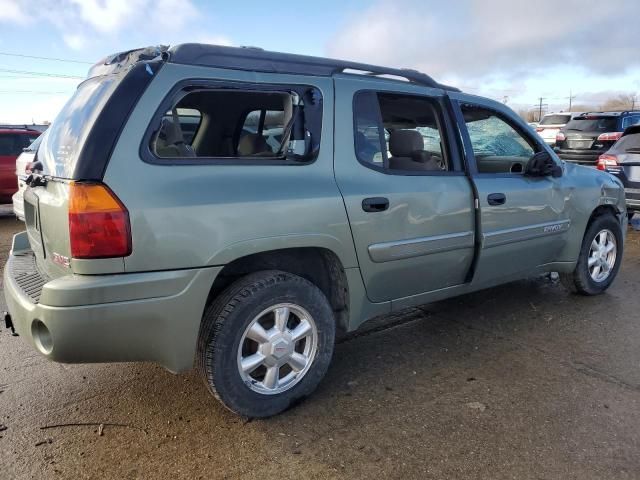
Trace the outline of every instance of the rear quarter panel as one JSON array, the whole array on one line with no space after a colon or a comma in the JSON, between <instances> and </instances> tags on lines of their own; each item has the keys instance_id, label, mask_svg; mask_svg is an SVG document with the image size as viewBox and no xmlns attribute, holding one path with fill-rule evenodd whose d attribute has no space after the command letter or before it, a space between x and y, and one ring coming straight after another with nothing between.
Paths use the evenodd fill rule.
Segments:
<instances>
[{"instance_id":1,"label":"rear quarter panel","mask_svg":"<svg viewBox=\"0 0 640 480\"><path fill-rule=\"evenodd\" d=\"M132 229L133 253L124 260L126 272L176 269L222 265L242 256L257 252L282 248L314 246L328 248L337 254L345 268L358 267L346 212L333 176L333 84L330 78L276 75L167 64L161 70L143 95L129 118L111 157L104 179L129 210ZM176 83L189 78L226 80L315 86L322 92L324 105L321 143L318 158L310 164L280 166L264 165L163 165L144 163L139 153L143 136L160 103Z\"/></svg>"}]
</instances>

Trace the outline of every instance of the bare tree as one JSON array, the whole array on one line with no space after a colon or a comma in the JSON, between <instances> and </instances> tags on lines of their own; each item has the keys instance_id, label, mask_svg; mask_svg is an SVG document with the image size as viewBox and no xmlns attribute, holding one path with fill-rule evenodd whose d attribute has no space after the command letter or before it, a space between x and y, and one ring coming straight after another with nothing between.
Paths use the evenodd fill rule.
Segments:
<instances>
[{"instance_id":1,"label":"bare tree","mask_svg":"<svg viewBox=\"0 0 640 480\"><path fill-rule=\"evenodd\" d=\"M579 104L577 105L572 105L572 107L571 111L574 112L582 112L597 111L598 107L593 105Z\"/></svg>"},{"instance_id":2,"label":"bare tree","mask_svg":"<svg viewBox=\"0 0 640 480\"><path fill-rule=\"evenodd\" d=\"M523 120L529 123L537 121L537 111L530 110L524 109L519 109L517 113Z\"/></svg>"},{"instance_id":3,"label":"bare tree","mask_svg":"<svg viewBox=\"0 0 640 480\"><path fill-rule=\"evenodd\" d=\"M633 110L638 102L635 94L627 93L629 94L621 94L613 98L607 99L602 105L601 109L608 111L616 111Z\"/></svg>"}]
</instances>

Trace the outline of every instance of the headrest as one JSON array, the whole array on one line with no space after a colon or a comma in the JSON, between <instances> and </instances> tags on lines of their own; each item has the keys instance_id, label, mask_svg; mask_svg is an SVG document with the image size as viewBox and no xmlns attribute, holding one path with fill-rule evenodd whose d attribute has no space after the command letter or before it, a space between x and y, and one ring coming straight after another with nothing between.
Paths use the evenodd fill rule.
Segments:
<instances>
[{"instance_id":1,"label":"headrest","mask_svg":"<svg viewBox=\"0 0 640 480\"><path fill-rule=\"evenodd\" d=\"M237 151L240 156L245 156L258 154L270 152L270 149L264 137L255 133L247 133L241 137L238 146Z\"/></svg>"},{"instance_id":2,"label":"headrest","mask_svg":"<svg viewBox=\"0 0 640 480\"><path fill-rule=\"evenodd\" d=\"M389 139L389 148L390 152L393 157L410 157L413 151L424 150L424 141L422 135L416 130L402 129L400 130L395 130L391 131Z\"/></svg>"},{"instance_id":3,"label":"headrest","mask_svg":"<svg viewBox=\"0 0 640 480\"><path fill-rule=\"evenodd\" d=\"M184 142L183 135L179 125L177 125L171 120L167 118L163 118L161 123L161 127L159 133L159 138L164 141L166 145L170 145L177 144Z\"/></svg>"}]
</instances>

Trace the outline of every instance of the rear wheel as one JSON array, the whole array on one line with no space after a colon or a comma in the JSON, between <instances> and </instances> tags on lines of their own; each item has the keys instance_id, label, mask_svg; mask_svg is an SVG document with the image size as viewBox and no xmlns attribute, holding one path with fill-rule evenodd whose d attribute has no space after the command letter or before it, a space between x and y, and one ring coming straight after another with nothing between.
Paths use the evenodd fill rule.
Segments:
<instances>
[{"instance_id":1,"label":"rear wheel","mask_svg":"<svg viewBox=\"0 0 640 480\"><path fill-rule=\"evenodd\" d=\"M614 216L609 214L596 217L588 227L583 240L577 264L574 271L570 274L562 274L562 281L570 290L583 295L596 295L605 291L615 279L621 263L623 251L623 239L620 225Z\"/></svg>"},{"instance_id":2,"label":"rear wheel","mask_svg":"<svg viewBox=\"0 0 640 480\"><path fill-rule=\"evenodd\" d=\"M199 368L211 392L228 408L236 413L250 417L267 417L282 412L313 392L325 374L332 356L335 332L335 323L332 310L324 294L312 283L298 276L279 271L264 271L249 275L232 284L205 312L198 342L198 362Z\"/></svg>"}]
</instances>

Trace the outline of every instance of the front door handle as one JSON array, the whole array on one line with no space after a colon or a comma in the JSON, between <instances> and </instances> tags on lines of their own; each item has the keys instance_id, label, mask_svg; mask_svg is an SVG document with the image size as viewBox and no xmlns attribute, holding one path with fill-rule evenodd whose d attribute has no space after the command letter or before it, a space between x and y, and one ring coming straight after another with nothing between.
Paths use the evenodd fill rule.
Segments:
<instances>
[{"instance_id":1,"label":"front door handle","mask_svg":"<svg viewBox=\"0 0 640 480\"><path fill-rule=\"evenodd\" d=\"M506 195L503 193L491 193L493 194L489 194L487 198L488 204L494 206L499 205L503 205L506 201Z\"/></svg>"},{"instance_id":2,"label":"front door handle","mask_svg":"<svg viewBox=\"0 0 640 480\"><path fill-rule=\"evenodd\" d=\"M384 197L373 197L369 198L365 198L362 202L362 209L366 212L381 212L387 210L389 206L389 200Z\"/></svg>"}]
</instances>

